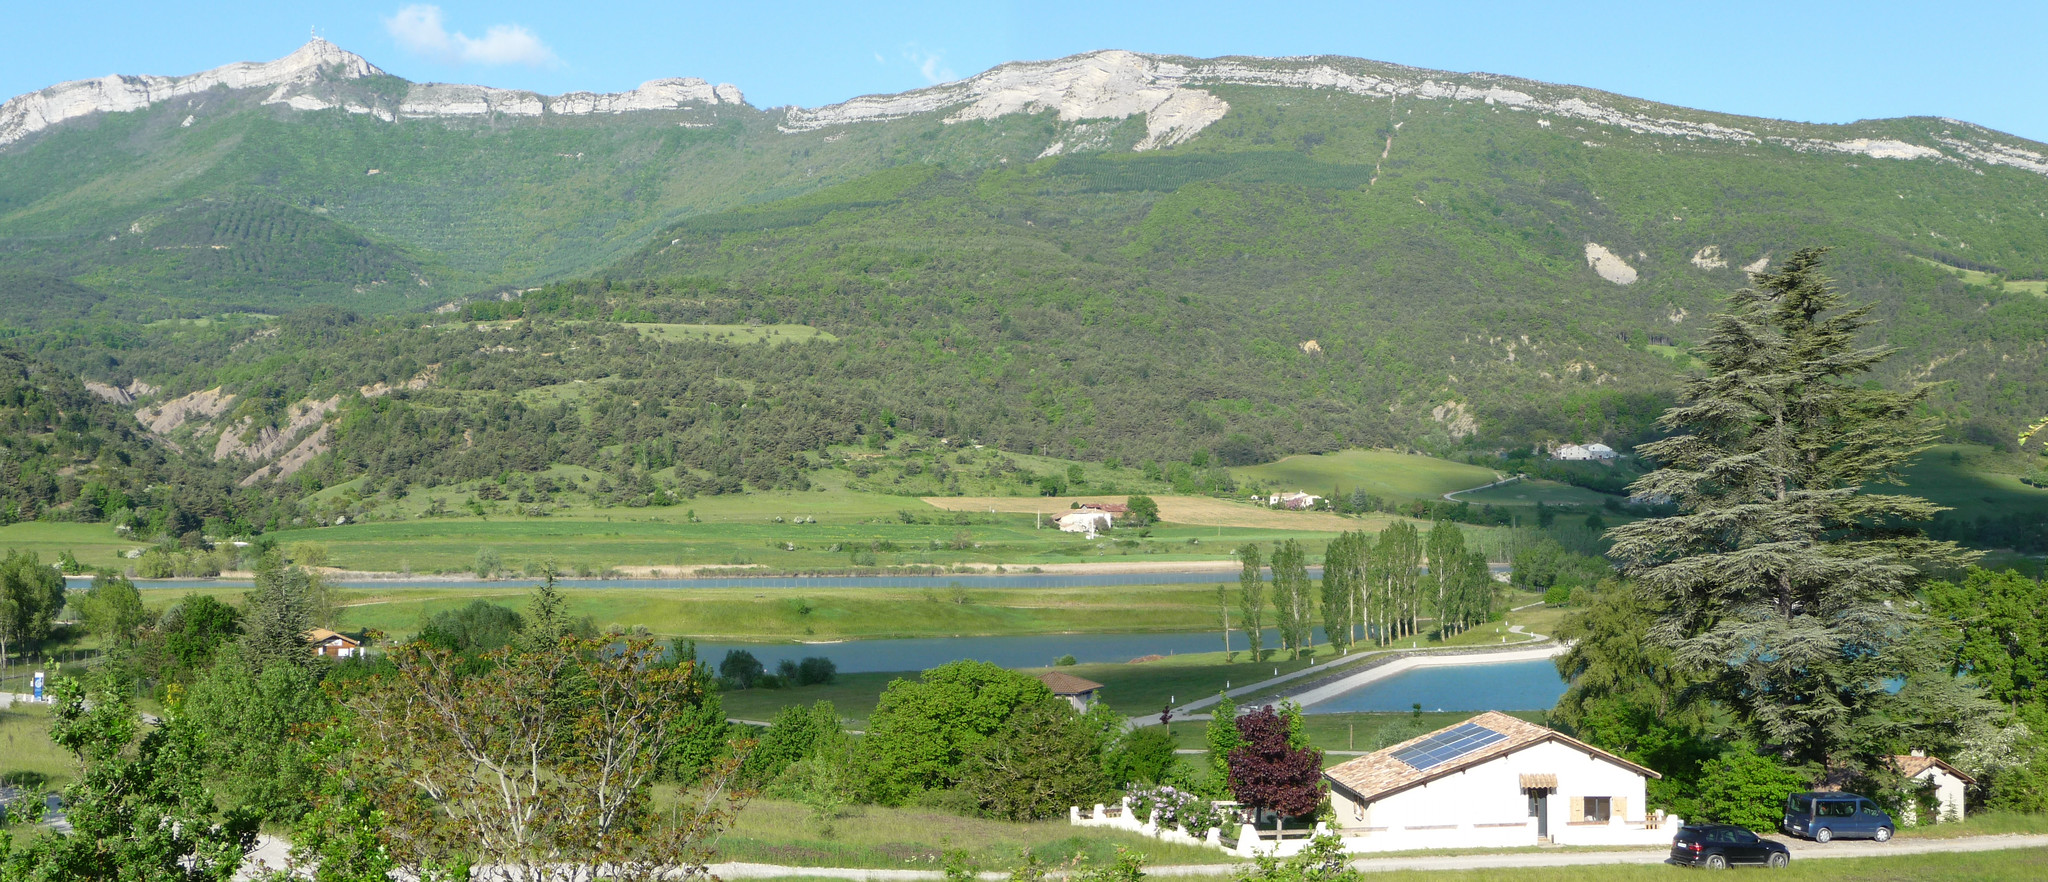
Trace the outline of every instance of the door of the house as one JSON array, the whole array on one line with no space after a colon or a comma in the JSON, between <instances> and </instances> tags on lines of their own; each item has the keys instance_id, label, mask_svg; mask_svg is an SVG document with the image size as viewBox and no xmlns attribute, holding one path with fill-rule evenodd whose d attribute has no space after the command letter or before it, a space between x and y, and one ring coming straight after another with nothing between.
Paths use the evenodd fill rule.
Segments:
<instances>
[{"instance_id":1,"label":"door of the house","mask_svg":"<svg viewBox=\"0 0 2048 882\"><path fill-rule=\"evenodd\" d=\"M1548 828L1548 811L1547 804L1550 791L1546 789L1530 789L1528 793L1530 815L1537 819L1537 831L1539 839L1547 839L1550 835Z\"/></svg>"}]
</instances>

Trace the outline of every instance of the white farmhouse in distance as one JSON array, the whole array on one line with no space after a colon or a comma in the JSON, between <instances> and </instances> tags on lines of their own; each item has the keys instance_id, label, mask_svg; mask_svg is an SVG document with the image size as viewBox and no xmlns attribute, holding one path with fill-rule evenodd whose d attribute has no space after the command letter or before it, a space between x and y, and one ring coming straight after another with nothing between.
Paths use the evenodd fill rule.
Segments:
<instances>
[{"instance_id":1,"label":"white farmhouse in distance","mask_svg":"<svg viewBox=\"0 0 2048 882\"><path fill-rule=\"evenodd\" d=\"M1552 449L1552 459L1562 461L1603 461L1615 459L1620 454L1611 447L1602 443L1595 442L1587 445L1570 444L1560 445Z\"/></svg>"},{"instance_id":2,"label":"white farmhouse in distance","mask_svg":"<svg viewBox=\"0 0 2048 882\"><path fill-rule=\"evenodd\" d=\"M1079 509L1057 516L1055 521L1061 531L1091 535L1110 529L1113 522L1113 515L1109 512L1092 509Z\"/></svg>"},{"instance_id":3,"label":"white farmhouse in distance","mask_svg":"<svg viewBox=\"0 0 2048 882\"><path fill-rule=\"evenodd\" d=\"M1323 497L1301 491L1272 494L1267 501L1268 506L1292 510L1304 510L1313 508Z\"/></svg>"}]
</instances>

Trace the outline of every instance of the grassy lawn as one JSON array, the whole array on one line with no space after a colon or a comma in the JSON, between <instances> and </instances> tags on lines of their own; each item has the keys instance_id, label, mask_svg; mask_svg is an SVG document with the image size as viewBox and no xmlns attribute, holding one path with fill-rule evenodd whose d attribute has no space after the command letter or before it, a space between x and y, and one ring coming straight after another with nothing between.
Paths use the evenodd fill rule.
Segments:
<instances>
[{"instance_id":1,"label":"grassy lawn","mask_svg":"<svg viewBox=\"0 0 2048 882\"><path fill-rule=\"evenodd\" d=\"M1924 880L1969 880L1973 882L2029 882L2048 877L2048 849L2033 848L1982 852L1795 860L1789 868L1769 872L1768 879L1810 882L1920 882ZM1511 867L1469 870L1373 870L1366 878L1391 882L1640 882L1644 880L1678 880L1698 878L1699 870L1664 864L1586 864L1560 867ZM1147 866L1153 868L1197 862L1171 859L1155 840L1140 849L1148 854ZM776 878L775 882L821 878L793 875ZM1556 854L1557 849L1541 849L1541 854ZM784 861L784 865L803 866Z\"/></svg>"},{"instance_id":2,"label":"grassy lawn","mask_svg":"<svg viewBox=\"0 0 2048 882\"><path fill-rule=\"evenodd\" d=\"M16 704L0 712L0 782L46 791L60 789L68 783L76 770L75 758L49 740L50 713L47 706Z\"/></svg>"},{"instance_id":3,"label":"grassy lawn","mask_svg":"<svg viewBox=\"0 0 2048 882\"><path fill-rule=\"evenodd\" d=\"M1996 811L1986 811L1971 815L1962 821L1942 823L1899 830L1896 835L1902 839L1948 839L1972 836L1995 835L2027 835L2048 833L2048 815L2034 815Z\"/></svg>"},{"instance_id":4,"label":"grassy lawn","mask_svg":"<svg viewBox=\"0 0 2048 882\"><path fill-rule=\"evenodd\" d=\"M1118 845L1146 853L1155 864L1228 863L1236 861L1218 850L1170 844L1127 832L1070 826L1065 819L1025 823L972 818L930 809L855 806L850 816L835 821L830 836L822 835L807 808L793 803L762 799L750 803L716 844L717 860L756 862L784 865L939 870L944 852L961 849L983 870L1007 870L1020 864L1020 854L1026 851L1049 863L1062 863L1080 853L1099 863L1112 857Z\"/></svg>"},{"instance_id":5,"label":"grassy lawn","mask_svg":"<svg viewBox=\"0 0 2048 882\"><path fill-rule=\"evenodd\" d=\"M1905 486L1875 485L1864 488L1871 493L1911 493L1952 509L1948 517L1972 519L1982 516L1998 516L2019 513L2048 515L2048 490L2021 484L2018 476L1998 470L2011 464L2009 460L1979 445L1937 445L1923 454L1904 470Z\"/></svg>"},{"instance_id":6,"label":"grassy lawn","mask_svg":"<svg viewBox=\"0 0 2048 882\"><path fill-rule=\"evenodd\" d=\"M1551 506L1574 506L1597 508L1609 500L1619 498L1581 487L1543 479L1527 479L1506 485L1458 495L1457 499L1477 505L1514 505L1533 506L1539 502Z\"/></svg>"},{"instance_id":7,"label":"grassy lawn","mask_svg":"<svg viewBox=\"0 0 2048 882\"><path fill-rule=\"evenodd\" d=\"M832 702L836 710L851 729L863 729L882 692L891 681L900 678L916 679L918 672L867 672L863 673L838 674L832 684L776 689L759 688L724 692L720 697L727 717L763 722L770 721L782 708L794 705L809 705L822 700Z\"/></svg>"},{"instance_id":8,"label":"grassy lawn","mask_svg":"<svg viewBox=\"0 0 2048 882\"><path fill-rule=\"evenodd\" d=\"M1239 481L1256 482L1272 488L1298 489L1321 495L1337 490L1345 492L1359 490L1388 499L1434 499L1446 493L1482 485L1496 480L1498 475L1491 469L1425 456L1372 449L1353 449L1329 454L1288 456L1274 463L1231 469Z\"/></svg>"},{"instance_id":9,"label":"grassy lawn","mask_svg":"<svg viewBox=\"0 0 2048 882\"><path fill-rule=\"evenodd\" d=\"M893 589L871 588L777 589L683 589L635 588L627 581L616 588L563 588L572 616L590 615L599 624L643 625L663 636L750 641L811 641L878 638L1147 631L1197 631L1211 627L1214 589L1207 585L1138 585L1107 587L1020 589ZM375 627L395 636L415 631L426 617L482 599L521 609L530 591L520 586L463 588L407 587L341 590L342 624L351 629ZM185 591L147 592L148 599L167 604ZM211 589L232 596L246 589Z\"/></svg>"}]
</instances>

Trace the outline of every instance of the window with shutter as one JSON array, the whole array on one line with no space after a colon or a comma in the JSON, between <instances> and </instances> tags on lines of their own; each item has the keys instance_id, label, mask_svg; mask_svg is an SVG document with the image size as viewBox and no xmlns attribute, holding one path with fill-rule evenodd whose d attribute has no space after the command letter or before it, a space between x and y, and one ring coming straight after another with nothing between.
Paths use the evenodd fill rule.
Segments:
<instances>
[{"instance_id":1,"label":"window with shutter","mask_svg":"<svg viewBox=\"0 0 2048 882\"><path fill-rule=\"evenodd\" d=\"M1583 797L1574 801L1582 804L1582 811L1575 811L1575 815L1582 823L1607 823L1611 816L1611 797Z\"/></svg>"},{"instance_id":2,"label":"window with shutter","mask_svg":"<svg viewBox=\"0 0 2048 882\"><path fill-rule=\"evenodd\" d=\"M1622 796L1612 797L1612 813L1614 817L1619 818L1625 821L1628 817L1627 806L1627 798Z\"/></svg>"},{"instance_id":3,"label":"window with shutter","mask_svg":"<svg viewBox=\"0 0 2048 882\"><path fill-rule=\"evenodd\" d=\"M1569 807L1569 821L1578 821L1583 819L1585 804L1585 797L1575 797L1570 798Z\"/></svg>"}]
</instances>

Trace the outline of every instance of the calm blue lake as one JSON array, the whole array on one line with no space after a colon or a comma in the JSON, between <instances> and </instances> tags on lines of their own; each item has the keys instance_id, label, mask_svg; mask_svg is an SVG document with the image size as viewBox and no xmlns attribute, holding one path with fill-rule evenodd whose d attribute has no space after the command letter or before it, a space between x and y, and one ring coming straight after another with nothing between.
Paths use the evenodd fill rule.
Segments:
<instances>
[{"instance_id":1,"label":"calm blue lake","mask_svg":"<svg viewBox=\"0 0 2048 882\"><path fill-rule=\"evenodd\" d=\"M1417 703L1426 711L1541 710L1554 706L1566 687L1550 659L1484 665L1419 668L1362 687L1305 708L1306 713L1317 713L1409 711Z\"/></svg>"}]
</instances>

